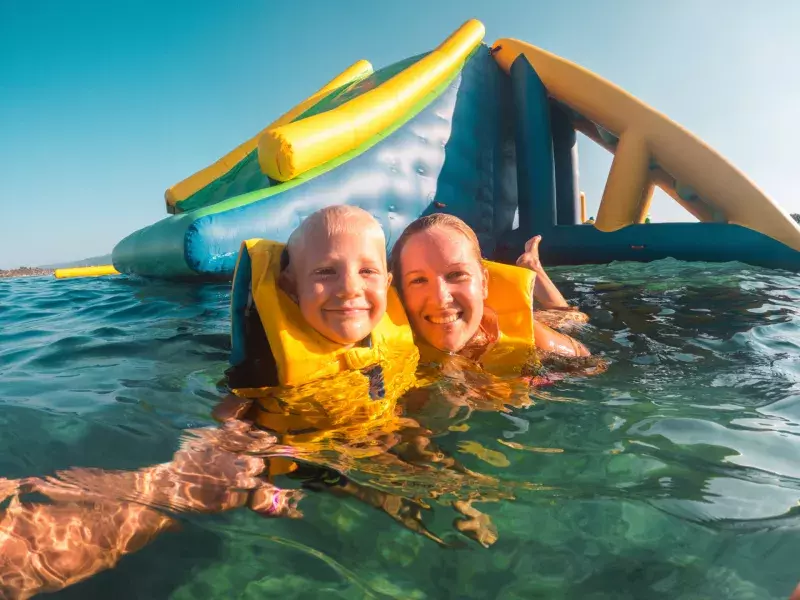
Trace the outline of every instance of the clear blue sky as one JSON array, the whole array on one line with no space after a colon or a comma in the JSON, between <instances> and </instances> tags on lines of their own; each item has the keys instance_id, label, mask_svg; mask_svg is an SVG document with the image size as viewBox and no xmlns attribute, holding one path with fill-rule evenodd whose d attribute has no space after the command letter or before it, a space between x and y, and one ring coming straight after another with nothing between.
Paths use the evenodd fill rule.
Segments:
<instances>
[{"instance_id":1,"label":"clear blue sky","mask_svg":"<svg viewBox=\"0 0 800 600\"><path fill-rule=\"evenodd\" d=\"M235 2L128 0L1 0L0 13L0 268L57 262L108 253L123 236L164 217L163 190L231 150L357 59L366 58L377 68L436 46L468 18L478 18L486 27L488 44L500 37L516 37L542 47L593 70L643 99L705 139L791 211L800 211L797 189L800 82L799 2L795 0L607 0L406 0L387 2L364 0L275 2L267 0L239 0ZM586 143L581 148L582 183L593 213L602 190L611 157ZM689 220L689 216L672 201L658 196L651 211L655 220Z\"/></svg>"}]
</instances>

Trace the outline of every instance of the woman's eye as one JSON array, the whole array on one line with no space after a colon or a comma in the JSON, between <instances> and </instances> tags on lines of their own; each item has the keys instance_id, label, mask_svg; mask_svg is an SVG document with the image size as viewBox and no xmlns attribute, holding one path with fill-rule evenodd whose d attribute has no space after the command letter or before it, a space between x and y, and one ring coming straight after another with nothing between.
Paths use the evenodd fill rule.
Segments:
<instances>
[{"instance_id":1,"label":"woman's eye","mask_svg":"<svg viewBox=\"0 0 800 600\"><path fill-rule=\"evenodd\" d=\"M459 281L463 280L469 277L468 273L464 271L455 271L448 274L448 279L452 281L452 280Z\"/></svg>"},{"instance_id":2,"label":"woman's eye","mask_svg":"<svg viewBox=\"0 0 800 600\"><path fill-rule=\"evenodd\" d=\"M323 268L315 270L314 273L316 275L324 276L336 274L334 269L329 267L330 268Z\"/></svg>"},{"instance_id":3,"label":"woman's eye","mask_svg":"<svg viewBox=\"0 0 800 600\"><path fill-rule=\"evenodd\" d=\"M418 277L409 281L409 284L413 285L418 284L422 284L426 282L426 278L422 277Z\"/></svg>"}]
</instances>

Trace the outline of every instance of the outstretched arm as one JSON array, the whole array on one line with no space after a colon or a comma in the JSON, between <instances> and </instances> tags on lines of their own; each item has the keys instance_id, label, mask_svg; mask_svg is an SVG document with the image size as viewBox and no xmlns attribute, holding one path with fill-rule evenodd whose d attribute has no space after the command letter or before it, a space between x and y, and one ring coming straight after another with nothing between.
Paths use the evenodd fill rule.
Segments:
<instances>
[{"instance_id":1,"label":"outstretched arm","mask_svg":"<svg viewBox=\"0 0 800 600\"><path fill-rule=\"evenodd\" d=\"M178 522L167 512L218 512L246 506L266 517L297 517L296 502L303 494L298 490L280 490L266 481L262 474L265 460L244 454L260 445L273 443L275 438L263 439L249 435L243 424L229 423L226 428L198 430L170 462L133 472L92 469L72 469L58 473L56 477L32 478L19 481L0 480L0 500L13 496L10 506L0 513L0 597L28 598L35 594L62 589L112 567L125 555L141 548L163 532L176 527ZM19 495L37 492L51 499L53 504L20 502Z\"/></svg>"},{"instance_id":2,"label":"outstretched arm","mask_svg":"<svg viewBox=\"0 0 800 600\"><path fill-rule=\"evenodd\" d=\"M259 499L263 494L274 498L275 502L270 504L277 516L296 516L294 505L302 494L295 490L280 490L266 480L266 460L253 454L262 454L275 444L275 438L265 432L249 430L249 425L243 422L232 421L219 428L210 428L187 431L181 447L170 462L144 468L137 471L112 471L90 468L71 469L59 472L53 477L29 479L26 483L28 489L42 494L57 502L86 502L129 501L171 512L216 513L246 506L258 510Z\"/></svg>"}]
</instances>

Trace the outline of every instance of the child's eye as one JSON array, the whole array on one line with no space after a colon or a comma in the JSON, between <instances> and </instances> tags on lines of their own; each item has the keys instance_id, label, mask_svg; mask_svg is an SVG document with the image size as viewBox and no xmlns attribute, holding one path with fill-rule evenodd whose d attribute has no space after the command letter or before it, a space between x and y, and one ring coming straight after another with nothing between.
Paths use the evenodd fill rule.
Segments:
<instances>
[{"instance_id":1,"label":"child's eye","mask_svg":"<svg viewBox=\"0 0 800 600\"><path fill-rule=\"evenodd\" d=\"M360 274L365 275L375 275L379 274L377 269L369 268L363 268L360 270Z\"/></svg>"}]
</instances>

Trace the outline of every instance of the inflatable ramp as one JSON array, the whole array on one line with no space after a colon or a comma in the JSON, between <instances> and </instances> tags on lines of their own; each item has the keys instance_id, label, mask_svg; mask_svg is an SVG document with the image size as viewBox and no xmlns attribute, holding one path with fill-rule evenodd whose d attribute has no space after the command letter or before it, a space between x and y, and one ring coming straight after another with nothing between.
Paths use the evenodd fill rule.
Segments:
<instances>
[{"instance_id":1,"label":"inflatable ramp","mask_svg":"<svg viewBox=\"0 0 800 600\"><path fill-rule=\"evenodd\" d=\"M572 264L621 260L652 260L669 256L686 260L735 260L786 268L800 268L800 229L788 214L724 159L690 133L614 85L572 63L517 40L503 39L490 46L483 43L484 26L471 19L433 50L376 71L365 61L357 62L304 101L212 165L171 187L165 194L168 217L123 239L113 250L113 267L120 272L160 278L231 278L242 239L260 237L283 242L306 215L328 204L355 204L369 211L384 225L389 249L408 223L426 213L450 211L476 229L488 258L513 261L531 235L545 235L542 254L547 264ZM615 155L596 223L581 224L576 147L578 130ZM696 217L701 223L644 224L654 186L659 186Z\"/></svg>"}]
</instances>

